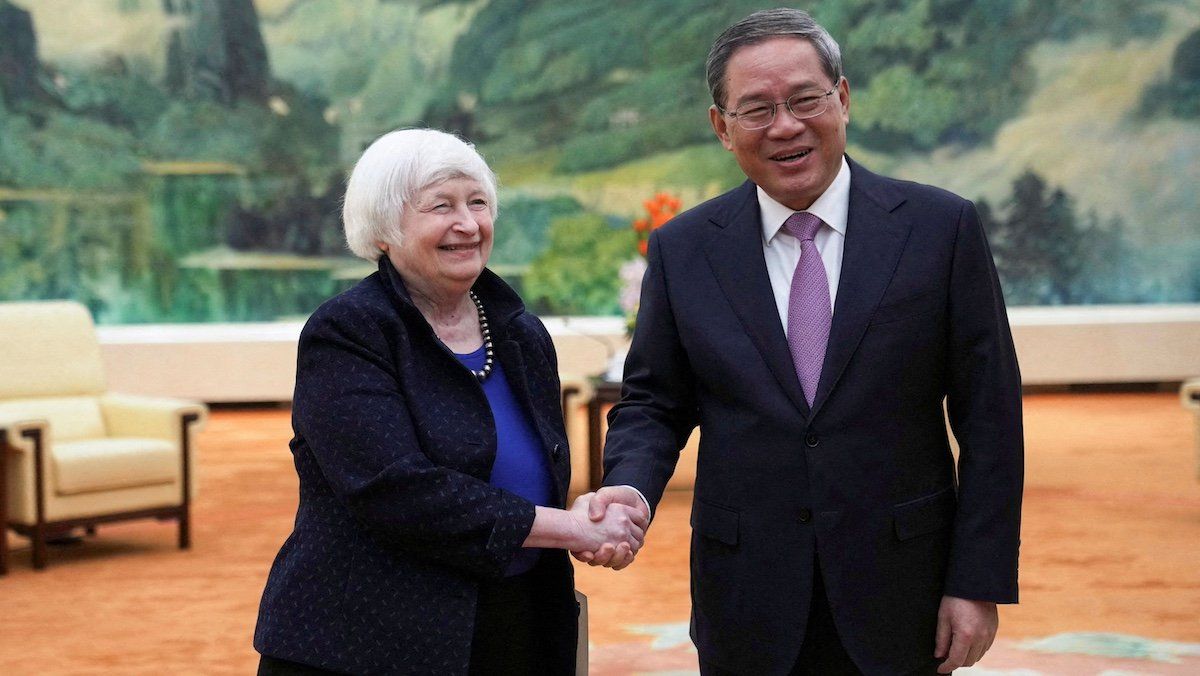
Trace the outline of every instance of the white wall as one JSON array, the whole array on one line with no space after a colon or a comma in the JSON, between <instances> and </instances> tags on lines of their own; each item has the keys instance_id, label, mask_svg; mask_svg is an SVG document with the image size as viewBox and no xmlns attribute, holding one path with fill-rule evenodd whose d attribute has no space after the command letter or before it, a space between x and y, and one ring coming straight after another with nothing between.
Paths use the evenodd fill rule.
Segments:
<instances>
[{"instance_id":1,"label":"white wall","mask_svg":"<svg viewBox=\"0 0 1200 676\"><path fill-rule=\"evenodd\" d=\"M1010 315L1024 383L1040 385L1084 383L1167 382L1200 376L1200 305L1160 306L1087 306L1056 308L1012 308ZM265 324L215 324L100 327L99 331L111 389L124 392L187 397L214 402L286 401L291 399L299 323L269 323ZM545 321L558 347L561 372L572 374L595 374L604 369L611 355L624 346L623 321L617 318L550 318Z\"/></svg>"}]
</instances>

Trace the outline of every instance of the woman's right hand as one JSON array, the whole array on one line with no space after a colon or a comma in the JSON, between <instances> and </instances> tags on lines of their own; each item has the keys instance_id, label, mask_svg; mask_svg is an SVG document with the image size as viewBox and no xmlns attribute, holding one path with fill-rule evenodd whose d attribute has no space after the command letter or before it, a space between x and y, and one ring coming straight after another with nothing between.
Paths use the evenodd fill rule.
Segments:
<instances>
[{"instance_id":1,"label":"woman's right hand","mask_svg":"<svg viewBox=\"0 0 1200 676\"><path fill-rule=\"evenodd\" d=\"M574 552L588 552L592 554L589 565L601 565L594 560L606 560L608 567L619 570L632 563L644 540L644 530L639 524L643 517L640 510L621 504L611 504L600 521L589 519L590 494L577 497L569 512L576 521L580 536L578 546L569 547ZM607 556L611 552L611 559Z\"/></svg>"},{"instance_id":2,"label":"woman's right hand","mask_svg":"<svg viewBox=\"0 0 1200 676\"><path fill-rule=\"evenodd\" d=\"M569 511L536 505L534 521L529 534L523 543L524 547L567 549L590 565L604 565L617 569L623 568L633 561L644 540L644 524L647 520L642 510L617 503L609 505L603 517L595 520L589 517L589 501L594 494L589 493L576 499Z\"/></svg>"}]
</instances>

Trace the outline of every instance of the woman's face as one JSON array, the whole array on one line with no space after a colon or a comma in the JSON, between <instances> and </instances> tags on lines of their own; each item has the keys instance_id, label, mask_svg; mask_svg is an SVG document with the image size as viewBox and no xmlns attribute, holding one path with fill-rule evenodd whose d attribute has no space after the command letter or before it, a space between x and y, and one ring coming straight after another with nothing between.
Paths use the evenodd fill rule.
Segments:
<instances>
[{"instance_id":1,"label":"woman's face","mask_svg":"<svg viewBox=\"0 0 1200 676\"><path fill-rule=\"evenodd\" d=\"M489 257L493 242L493 228L492 207L480 183L471 178L452 178L425 188L405 204L401 219L402 245L387 247L387 256L408 284L427 294L465 294L482 271Z\"/></svg>"}]
</instances>

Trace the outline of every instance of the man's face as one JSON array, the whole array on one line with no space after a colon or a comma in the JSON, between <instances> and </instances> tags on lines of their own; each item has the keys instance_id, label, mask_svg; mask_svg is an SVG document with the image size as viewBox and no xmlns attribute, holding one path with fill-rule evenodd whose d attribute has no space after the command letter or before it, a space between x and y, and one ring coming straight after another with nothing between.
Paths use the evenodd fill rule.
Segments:
<instances>
[{"instance_id":1,"label":"man's face","mask_svg":"<svg viewBox=\"0 0 1200 676\"><path fill-rule=\"evenodd\" d=\"M714 106L710 108L710 122L726 149L732 152L745 175L779 202L795 210L806 209L826 190L838 173L845 148L850 99L848 82L843 78L830 98L828 108L819 115L799 121L780 104L771 125L749 132ZM816 89L826 92L836 85L822 69L817 51L809 41L795 37L784 36L736 49L728 63L725 74L726 96L724 107L728 112L749 101L782 102L797 92Z\"/></svg>"}]
</instances>

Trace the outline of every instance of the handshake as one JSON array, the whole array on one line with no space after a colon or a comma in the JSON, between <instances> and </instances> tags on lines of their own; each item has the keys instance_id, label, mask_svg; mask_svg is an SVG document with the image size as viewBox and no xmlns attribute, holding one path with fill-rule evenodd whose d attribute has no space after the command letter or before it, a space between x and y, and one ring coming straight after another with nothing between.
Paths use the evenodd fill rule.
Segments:
<instances>
[{"instance_id":1,"label":"handshake","mask_svg":"<svg viewBox=\"0 0 1200 676\"><path fill-rule=\"evenodd\" d=\"M576 535L568 547L575 558L592 566L603 566L619 571L632 563L643 543L645 530L649 524L650 516L646 505L635 490L622 486L612 486L579 496L568 511L577 530Z\"/></svg>"}]
</instances>

